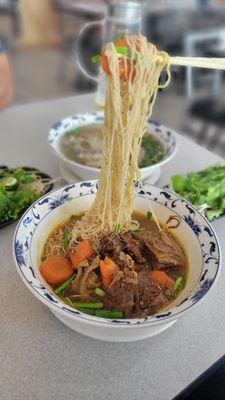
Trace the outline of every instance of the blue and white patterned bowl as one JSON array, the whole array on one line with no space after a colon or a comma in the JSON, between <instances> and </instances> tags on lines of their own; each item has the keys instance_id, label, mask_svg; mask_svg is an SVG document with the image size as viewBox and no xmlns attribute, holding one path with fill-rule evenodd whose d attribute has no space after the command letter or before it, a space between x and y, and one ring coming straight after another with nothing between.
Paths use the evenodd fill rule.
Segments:
<instances>
[{"instance_id":1,"label":"blue and white patterned bowl","mask_svg":"<svg viewBox=\"0 0 225 400\"><path fill-rule=\"evenodd\" d=\"M61 137L68 131L85 125L97 123L103 123L104 119L104 114L101 112L94 112L90 113L77 114L71 117L69 117L55 123L50 130L48 137L48 142L55 155L62 161L63 161L68 168L79 177L85 180L90 179L97 179L99 175L99 169L81 164L67 158L62 152L59 145ZM141 168L142 180L154 174L159 167L168 162L173 158L177 150L178 145L177 144L175 132L153 120L149 120L148 123L150 132L158 138L162 143L164 147L165 153L163 158L160 162L148 167Z\"/></svg>"},{"instance_id":2,"label":"blue and white patterned bowl","mask_svg":"<svg viewBox=\"0 0 225 400\"><path fill-rule=\"evenodd\" d=\"M150 201L155 212L161 222L165 223L170 215L177 215L181 217L181 223L175 232L186 251L190 267L190 271L186 287L170 307L159 313L145 318L117 320L104 319L82 313L66 305L57 297L49 286L43 279L39 272L43 247L49 235L54 228L68 219L71 215L88 209L95 196L97 181L87 181L73 184L59 188L44 196L31 206L21 219L16 229L13 246L16 267L22 279L26 285L37 298L49 307L52 312L64 323L73 329L88 336L104 340L115 341L130 341L143 339L156 334L164 330L174 323L176 319L192 308L204 298L216 280L221 263L220 250L217 238L213 229L207 220L188 202L175 194L150 185L145 185L146 196L143 188L137 192L135 208L139 210L149 210L148 200Z\"/></svg>"}]
</instances>

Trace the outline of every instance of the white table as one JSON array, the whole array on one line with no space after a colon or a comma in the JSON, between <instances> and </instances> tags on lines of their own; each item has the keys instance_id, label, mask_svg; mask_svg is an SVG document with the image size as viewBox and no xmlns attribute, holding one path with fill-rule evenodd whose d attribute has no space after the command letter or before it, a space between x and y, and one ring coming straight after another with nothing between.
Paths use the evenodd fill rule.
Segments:
<instances>
[{"instance_id":1,"label":"white table","mask_svg":"<svg viewBox=\"0 0 225 400\"><path fill-rule=\"evenodd\" d=\"M59 322L50 311L33 296L24 285L15 270L12 253L12 239L16 224L0 231L0 352L1 356L0 371L0 399L5 400L48 400L52 399L81 400L166 400L171 399L208 368L225 353L225 273L223 264L218 281L205 300L167 331L148 340L126 344L101 342L79 335ZM37 167L55 177L59 174L57 161L46 144L47 132L51 124L62 117L78 112L93 109L93 97L88 95L78 97L14 107L1 112L0 117L0 164L16 165L29 165ZM163 168L159 185L167 183L170 176L175 173L182 173L192 170L198 170L218 161L218 157L184 138L179 136L180 149L174 160ZM177 113L168 102L165 109L159 113L159 103L157 103L154 117L165 123L172 113L177 119ZM223 253L225 246L225 219L222 218L213 224L220 240Z\"/></svg>"}]
</instances>

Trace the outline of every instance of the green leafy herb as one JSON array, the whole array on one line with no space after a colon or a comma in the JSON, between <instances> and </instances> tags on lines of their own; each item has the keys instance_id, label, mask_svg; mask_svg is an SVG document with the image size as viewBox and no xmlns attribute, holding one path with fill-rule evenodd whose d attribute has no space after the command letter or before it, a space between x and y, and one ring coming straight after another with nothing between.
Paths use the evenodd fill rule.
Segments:
<instances>
[{"instance_id":1,"label":"green leafy herb","mask_svg":"<svg viewBox=\"0 0 225 400\"><path fill-rule=\"evenodd\" d=\"M38 193L31 189L29 189L29 184L34 182L37 178L37 173L34 171L29 171L22 168L16 168L14 169L1 169L0 172L0 222L6 221L12 219L17 219L20 213L25 207L29 205L40 197Z\"/></svg>"},{"instance_id":2,"label":"green leafy herb","mask_svg":"<svg viewBox=\"0 0 225 400\"><path fill-rule=\"evenodd\" d=\"M115 228L114 229L116 233L119 233L120 231L121 225L118 223L119 224L115 224Z\"/></svg>"},{"instance_id":3,"label":"green leafy herb","mask_svg":"<svg viewBox=\"0 0 225 400\"><path fill-rule=\"evenodd\" d=\"M27 171L22 168L18 168L13 171L13 174L16 179L22 183L29 184L27 183L31 183L35 181L37 177L35 173L33 172Z\"/></svg>"},{"instance_id":4,"label":"green leafy herb","mask_svg":"<svg viewBox=\"0 0 225 400\"><path fill-rule=\"evenodd\" d=\"M210 221L219 216L225 213L225 165L216 164L196 173L192 172L185 175L176 175L171 178L172 187L174 191L189 201L205 215Z\"/></svg>"},{"instance_id":5,"label":"green leafy herb","mask_svg":"<svg viewBox=\"0 0 225 400\"><path fill-rule=\"evenodd\" d=\"M149 211L147 211L147 218L152 219L152 213Z\"/></svg>"},{"instance_id":6,"label":"green leafy herb","mask_svg":"<svg viewBox=\"0 0 225 400\"><path fill-rule=\"evenodd\" d=\"M5 177L1 179L0 180L0 185L3 185L6 189L7 190L15 190L18 186L18 180L14 177L8 176L9 177Z\"/></svg>"},{"instance_id":7,"label":"green leafy herb","mask_svg":"<svg viewBox=\"0 0 225 400\"><path fill-rule=\"evenodd\" d=\"M179 175L174 175L172 178L172 183L175 191L179 192L183 190L184 190L185 186L185 178L183 176Z\"/></svg>"},{"instance_id":8,"label":"green leafy herb","mask_svg":"<svg viewBox=\"0 0 225 400\"><path fill-rule=\"evenodd\" d=\"M176 280L174 286L174 291L177 292L183 289L185 285L185 282L183 277L181 276L179 276Z\"/></svg>"},{"instance_id":9,"label":"green leafy herb","mask_svg":"<svg viewBox=\"0 0 225 400\"><path fill-rule=\"evenodd\" d=\"M64 227L63 232L63 245L64 249L68 249L67 248L70 242L69 235L69 233L66 227L65 229Z\"/></svg>"},{"instance_id":10,"label":"green leafy herb","mask_svg":"<svg viewBox=\"0 0 225 400\"><path fill-rule=\"evenodd\" d=\"M63 283L55 289L55 294L57 294L57 295L61 293L64 289L70 285L72 281L76 278L76 273L75 273Z\"/></svg>"}]
</instances>

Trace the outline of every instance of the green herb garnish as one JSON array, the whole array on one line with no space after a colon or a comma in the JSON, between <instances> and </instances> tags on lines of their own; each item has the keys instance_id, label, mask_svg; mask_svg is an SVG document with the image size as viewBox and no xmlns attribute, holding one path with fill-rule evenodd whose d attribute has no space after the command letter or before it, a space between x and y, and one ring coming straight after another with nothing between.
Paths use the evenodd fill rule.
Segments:
<instances>
[{"instance_id":1,"label":"green herb garnish","mask_svg":"<svg viewBox=\"0 0 225 400\"><path fill-rule=\"evenodd\" d=\"M77 307L76 308L77 310L86 314L91 315L95 315L95 311L97 310L92 309Z\"/></svg>"},{"instance_id":2,"label":"green herb garnish","mask_svg":"<svg viewBox=\"0 0 225 400\"><path fill-rule=\"evenodd\" d=\"M94 63L96 63L100 61L100 56L101 58L100 54L98 54L96 55L91 57L91 61Z\"/></svg>"},{"instance_id":3,"label":"green herb garnish","mask_svg":"<svg viewBox=\"0 0 225 400\"><path fill-rule=\"evenodd\" d=\"M180 291L184 288L185 284L184 278L181 276L179 276L176 280L174 286L174 291L176 292Z\"/></svg>"},{"instance_id":4,"label":"green herb garnish","mask_svg":"<svg viewBox=\"0 0 225 400\"><path fill-rule=\"evenodd\" d=\"M67 248L70 242L69 235L69 233L66 227L65 229L64 227L63 232L63 245L64 249L68 249Z\"/></svg>"},{"instance_id":5,"label":"green herb garnish","mask_svg":"<svg viewBox=\"0 0 225 400\"><path fill-rule=\"evenodd\" d=\"M99 309L103 308L103 303L101 302L75 302L74 305L76 308L80 308L84 309L88 308L89 309Z\"/></svg>"},{"instance_id":6,"label":"green herb garnish","mask_svg":"<svg viewBox=\"0 0 225 400\"><path fill-rule=\"evenodd\" d=\"M152 134L146 133L143 138L141 144L142 149L146 151L145 152L143 159L140 161L139 166L140 168L147 167L151 165L153 165L161 161L164 156L165 151L164 150L162 143L155 137Z\"/></svg>"},{"instance_id":7,"label":"green herb garnish","mask_svg":"<svg viewBox=\"0 0 225 400\"><path fill-rule=\"evenodd\" d=\"M64 289L68 287L72 281L76 278L76 273L75 273L63 283L58 287L55 290L55 294L57 294L57 295L61 293Z\"/></svg>"},{"instance_id":8,"label":"green herb garnish","mask_svg":"<svg viewBox=\"0 0 225 400\"><path fill-rule=\"evenodd\" d=\"M0 172L0 223L12 219L17 219L23 209L39 198L41 194L34 190L31 183L35 182L38 177L36 171L32 170L26 170L22 168L15 168L13 169L1 169ZM31 185L29 189L29 184Z\"/></svg>"},{"instance_id":9,"label":"green herb garnish","mask_svg":"<svg viewBox=\"0 0 225 400\"><path fill-rule=\"evenodd\" d=\"M119 54L123 55L127 57L130 57L130 48L127 46L115 46L116 52ZM94 63L100 62L101 54L97 54L97 55L91 57L91 61ZM131 60L137 60L138 58L138 53L134 53L131 58L133 59Z\"/></svg>"},{"instance_id":10,"label":"green herb garnish","mask_svg":"<svg viewBox=\"0 0 225 400\"><path fill-rule=\"evenodd\" d=\"M103 297L105 296L105 291L100 288L96 288L94 291L96 295Z\"/></svg>"},{"instance_id":11,"label":"green herb garnish","mask_svg":"<svg viewBox=\"0 0 225 400\"><path fill-rule=\"evenodd\" d=\"M225 213L225 165L216 164L198 172L192 172L185 175L174 175L171 179L172 189L180 195L189 201L201 212L207 217L210 221L216 218Z\"/></svg>"},{"instance_id":12,"label":"green herb garnish","mask_svg":"<svg viewBox=\"0 0 225 400\"><path fill-rule=\"evenodd\" d=\"M147 211L147 218L152 219L152 213L149 211Z\"/></svg>"},{"instance_id":13,"label":"green herb garnish","mask_svg":"<svg viewBox=\"0 0 225 400\"><path fill-rule=\"evenodd\" d=\"M119 224L115 224L115 228L114 229L116 233L119 233L120 231L121 225L118 223Z\"/></svg>"},{"instance_id":14,"label":"green herb garnish","mask_svg":"<svg viewBox=\"0 0 225 400\"><path fill-rule=\"evenodd\" d=\"M95 315L99 317L106 318L119 319L123 318L123 312L119 311L102 310L96 310Z\"/></svg>"}]
</instances>

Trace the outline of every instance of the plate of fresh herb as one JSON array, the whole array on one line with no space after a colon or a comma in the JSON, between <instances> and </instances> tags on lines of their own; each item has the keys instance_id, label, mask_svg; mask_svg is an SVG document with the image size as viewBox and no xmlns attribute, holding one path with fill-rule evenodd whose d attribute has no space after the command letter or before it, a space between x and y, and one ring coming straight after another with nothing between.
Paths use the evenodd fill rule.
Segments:
<instances>
[{"instance_id":1,"label":"plate of fresh herb","mask_svg":"<svg viewBox=\"0 0 225 400\"><path fill-rule=\"evenodd\" d=\"M51 177L35 168L28 167L10 168L6 166L0 166L0 229L12 223L18 219L31 204L47 192L51 191L54 185Z\"/></svg>"},{"instance_id":2,"label":"plate of fresh herb","mask_svg":"<svg viewBox=\"0 0 225 400\"><path fill-rule=\"evenodd\" d=\"M204 214L209 221L212 221L225 214L225 165L218 164L208 167L198 172L191 172L184 175L176 175L172 176L170 185L171 189L194 205L200 212Z\"/></svg>"}]
</instances>

